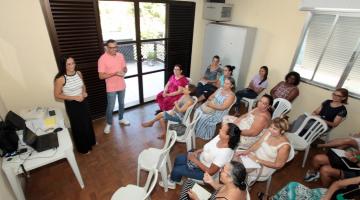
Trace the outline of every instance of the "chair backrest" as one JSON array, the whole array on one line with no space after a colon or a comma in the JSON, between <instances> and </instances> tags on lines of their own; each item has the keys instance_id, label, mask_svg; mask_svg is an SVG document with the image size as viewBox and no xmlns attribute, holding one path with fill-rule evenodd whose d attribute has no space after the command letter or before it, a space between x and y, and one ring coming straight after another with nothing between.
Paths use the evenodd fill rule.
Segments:
<instances>
[{"instance_id":1,"label":"chair backrest","mask_svg":"<svg viewBox=\"0 0 360 200\"><path fill-rule=\"evenodd\" d=\"M183 138L187 138L191 131L193 131L195 128L195 126L197 122L200 118L200 114L199 112L195 112L195 113L191 122L192 123L186 124L186 128Z\"/></svg>"},{"instance_id":2,"label":"chair backrest","mask_svg":"<svg viewBox=\"0 0 360 200\"><path fill-rule=\"evenodd\" d=\"M291 144L291 146L289 154L287 161L288 162L290 162L295 156L295 150Z\"/></svg>"},{"instance_id":3,"label":"chair backrest","mask_svg":"<svg viewBox=\"0 0 360 200\"><path fill-rule=\"evenodd\" d=\"M187 81L188 79L189 84L192 83L192 79L190 77L186 77Z\"/></svg>"},{"instance_id":4,"label":"chair backrest","mask_svg":"<svg viewBox=\"0 0 360 200\"><path fill-rule=\"evenodd\" d=\"M146 192L146 194L144 198L142 199L144 200L148 199L157 182L158 176L158 170L156 169L151 169L149 173L145 184L144 189Z\"/></svg>"},{"instance_id":5,"label":"chair backrest","mask_svg":"<svg viewBox=\"0 0 360 200\"><path fill-rule=\"evenodd\" d=\"M328 127L325 121L323 120L319 117L311 115L307 116L298 129L293 133L290 134L296 134L298 135L304 139L308 144L310 144L320 136L327 131ZM304 134L302 132L309 122L312 125L308 128ZM303 135L300 136L300 132Z\"/></svg>"},{"instance_id":6,"label":"chair backrest","mask_svg":"<svg viewBox=\"0 0 360 200\"><path fill-rule=\"evenodd\" d=\"M160 169L160 167L166 164L166 159L168 155L170 150L174 145L176 141L177 135L175 131L170 131L166 136L166 141L163 148L162 147L162 151L160 155L159 160L157 164L157 169Z\"/></svg>"},{"instance_id":7,"label":"chair backrest","mask_svg":"<svg viewBox=\"0 0 360 200\"><path fill-rule=\"evenodd\" d=\"M273 119L287 113L291 110L292 106L292 105L288 100L281 98L276 98L274 101L272 106L274 110L272 117L272 119Z\"/></svg>"},{"instance_id":8,"label":"chair backrest","mask_svg":"<svg viewBox=\"0 0 360 200\"><path fill-rule=\"evenodd\" d=\"M230 107L226 109L225 115L227 115L228 114L230 110L236 102L237 98L235 95L233 103L230 105Z\"/></svg>"},{"instance_id":9,"label":"chair backrest","mask_svg":"<svg viewBox=\"0 0 360 200\"><path fill-rule=\"evenodd\" d=\"M187 125L188 125L188 124L190 121L190 116L193 110L193 109L197 103L198 102L198 98L195 96L191 97L193 98L193 103L186 111L182 120L182 124Z\"/></svg>"}]
</instances>

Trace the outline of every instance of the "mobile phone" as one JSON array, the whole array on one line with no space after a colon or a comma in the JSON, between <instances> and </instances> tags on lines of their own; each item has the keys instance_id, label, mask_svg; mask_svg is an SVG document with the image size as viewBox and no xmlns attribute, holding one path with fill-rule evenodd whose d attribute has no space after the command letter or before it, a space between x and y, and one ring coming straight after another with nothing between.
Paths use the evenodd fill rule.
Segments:
<instances>
[{"instance_id":1,"label":"mobile phone","mask_svg":"<svg viewBox=\"0 0 360 200\"><path fill-rule=\"evenodd\" d=\"M55 116L56 115L55 110L50 110L49 112L49 116Z\"/></svg>"}]
</instances>

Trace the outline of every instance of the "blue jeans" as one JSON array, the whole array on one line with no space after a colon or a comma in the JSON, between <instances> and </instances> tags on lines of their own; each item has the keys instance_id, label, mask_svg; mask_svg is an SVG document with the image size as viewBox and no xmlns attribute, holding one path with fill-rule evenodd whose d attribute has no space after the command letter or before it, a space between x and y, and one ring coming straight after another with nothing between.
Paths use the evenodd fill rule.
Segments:
<instances>
[{"instance_id":1,"label":"blue jeans","mask_svg":"<svg viewBox=\"0 0 360 200\"><path fill-rule=\"evenodd\" d=\"M111 125L112 123L113 112L115 104L116 96L117 94L118 98L119 109L118 110L119 120L123 120L124 106L125 90L124 90L121 91L111 92L107 92L107 101L106 116L106 120L107 124Z\"/></svg>"},{"instance_id":2,"label":"blue jeans","mask_svg":"<svg viewBox=\"0 0 360 200\"><path fill-rule=\"evenodd\" d=\"M198 168L190 169L187 164L187 154L183 154L178 156L177 156L175 160L173 170L172 170L170 179L173 181L178 182L180 182L183 176L199 180L203 180L204 174L204 172L200 169Z\"/></svg>"},{"instance_id":3,"label":"blue jeans","mask_svg":"<svg viewBox=\"0 0 360 200\"><path fill-rule=\"evenodd\" d=\"M240 90L236 92L236 104L235 104L237 107L240 106L241 99L244 97L252 99L255 99L258 95L257 93L252 90L248 88L246 88L241 90Z\"/></svg>"}]
</instances>

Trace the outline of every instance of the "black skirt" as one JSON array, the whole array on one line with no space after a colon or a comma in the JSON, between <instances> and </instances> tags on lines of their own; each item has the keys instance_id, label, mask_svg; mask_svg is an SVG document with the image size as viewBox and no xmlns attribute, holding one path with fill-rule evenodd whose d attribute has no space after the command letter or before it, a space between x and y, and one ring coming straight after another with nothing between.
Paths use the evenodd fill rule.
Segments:
<instances>
[{"instance_id":1,"label":"black skirt","mask_svg":"<svg viewBox=\"0 0 360 200\"><path fill-rule=\"evenodd\" d=\"M72 137L75 144L76 148L79 153L85 153L89 152L92 148L92 146L96 144L96 141L92 123L89 112L88 106L87 99L83 99L85 100L81 102L75 101L65 101L65 103L66 111L70 121Z\"/></svg>"}]
</instances>

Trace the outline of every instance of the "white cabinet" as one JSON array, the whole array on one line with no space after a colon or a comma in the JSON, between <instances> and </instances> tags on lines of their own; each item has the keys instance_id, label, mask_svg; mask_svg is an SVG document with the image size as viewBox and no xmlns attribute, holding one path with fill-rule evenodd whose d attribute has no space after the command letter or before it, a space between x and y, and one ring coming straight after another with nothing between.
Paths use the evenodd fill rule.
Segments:
<instances>
[{"instance_id":1,"label":"white cabinet","mask_svg":"<svg viewBox=\"0 0 360 200\"><path fill-rule=\"evenodd\" d=\"M240 26L218 23L209 23L205 29L204 45L203 52L202 73L204 73L205 69L211 62L213 55L220 55L220 62L223 68L226 65L232 65L236 67L233 76L236 81L236 89L243 88L249 83L245 83L251 59L254 43L256 32L256 28Z\"/></svg>"}]
</instances>

